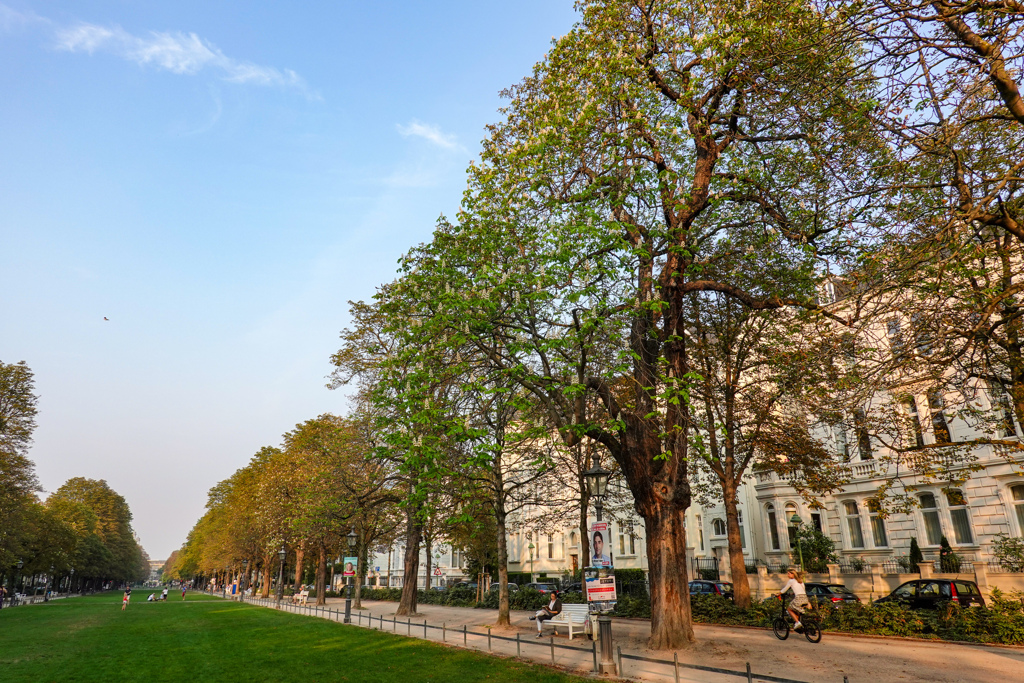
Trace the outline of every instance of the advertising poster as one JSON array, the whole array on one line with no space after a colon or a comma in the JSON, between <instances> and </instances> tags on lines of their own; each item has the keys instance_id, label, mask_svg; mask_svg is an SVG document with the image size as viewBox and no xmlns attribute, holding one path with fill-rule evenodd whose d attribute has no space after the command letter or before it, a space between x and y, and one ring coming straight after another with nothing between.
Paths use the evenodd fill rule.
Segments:
<instances>
[{"instance_id":1,"label":"advertising poster","mask_svg":"<svg viewBox=\"0 0 1024 683\"><path fill-rule=\"evenodd\" d=\"M356 575L357 557L346 557L343 559L344 565L343 576L348 577L353 577Z\"/></svg>"},{"instance_id":2,"label":"advertising poster","mask_svg":"<svg viewBox=\"0 0 1024 683\"><path fill-rule=\"evenodd\" d=\"M592 557L590 561L590 566L601 568L612 568L612 561L609 553L610 543L610 523L606 522L595 522L591 524L590 533Z\"/></svg>"},{"instance_id":3,"label":"advertising poster","mask_svg":"<svg viewBox=\"0 0 1024 683\"><path fill-rule=\"evenodd\" d=\"M609 575L601 576L601 572L594 576L587 576L586 581L587 601L594 603L606 603L613 604L617 601L616 584L614 575Z\"/></svg>"}]
</instances>

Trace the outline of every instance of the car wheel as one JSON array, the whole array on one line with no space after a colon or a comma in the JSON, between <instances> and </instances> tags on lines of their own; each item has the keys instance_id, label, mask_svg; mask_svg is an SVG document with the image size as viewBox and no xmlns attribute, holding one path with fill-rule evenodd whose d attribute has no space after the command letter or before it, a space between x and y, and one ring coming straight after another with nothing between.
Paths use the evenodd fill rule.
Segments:
<instances>
[{"instance_id":1,"label":"car wheel","mask_svg":"<svg viewBox=\"0 0 1024 683\"><path fill-rule=\"evenodd\" d=\"M776 637L781 640L787 640L789 633L789 626L787 621L782 617L777 617L773 623L773 631Z\"/></svg>"}]
</instances>

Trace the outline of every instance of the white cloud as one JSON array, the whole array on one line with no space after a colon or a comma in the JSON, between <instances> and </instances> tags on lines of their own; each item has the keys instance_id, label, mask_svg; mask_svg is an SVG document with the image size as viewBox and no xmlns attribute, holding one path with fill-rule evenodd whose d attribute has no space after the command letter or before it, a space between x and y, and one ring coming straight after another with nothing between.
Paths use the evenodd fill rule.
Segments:
<instances>
[{"instance_id":1,"label":"white cloud","mask_svg":"<svg viewBox=\"0 0 1024 683\"><path fill-rule=\"evenodd\" d=\"M18 11L0 2L0 28L6 32L14 31L16 29L35 23L49 23L47 20L31 12Z\"/></svg>"},{"instance_id":2,"label":"white cloud","mask_svg":"<svg viewBox=\"0 0 1024 683\"><path fill-rule=\"evenodd\" d=\"M406 126L399 124L397 128L400 134L407 137L414 136L423 138L434 144L443 148L453 150L461 148L454 135L444 133L436 126L420 122L414 119Z\"/></svg>"},{"instance_id":3,"label":"white cloud","mask_svg":"<svg viewBox=\"0 0 1024 683\"><path fill-rule=\"evenodd\" d=\"M64 51L92 53L99 51L108 52L143 66L151 66L184 75L194 75L206 69L219 71L225 80L235 83L268 86L294 87L315 100L320 97L310 91L301 77L292 70L263 66L230 58L212 44L193 33L169 32L151 32L145 37L134 36L118 26L110 27L82 23L71 27L58 28L55 33L56 47Z\"/></svg>"}]
</instances>

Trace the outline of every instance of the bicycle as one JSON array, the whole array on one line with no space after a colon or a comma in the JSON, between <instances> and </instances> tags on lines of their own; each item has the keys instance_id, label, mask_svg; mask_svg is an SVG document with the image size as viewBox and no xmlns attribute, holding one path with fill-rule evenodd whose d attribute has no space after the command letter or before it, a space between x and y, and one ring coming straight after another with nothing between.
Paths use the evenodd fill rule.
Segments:
<instances>
[{"instance_id":1,"label":"bicycle","mask_svg":"<svg viewBox=\"0 0 1024 683\"><path fill-rule=\"evenodd\" d=\"M801 625L804 637L811 643L820 643L822 635L819 616L810 610L805 610L801 616ZM786 608L786 604L780 595L781 611L773 620L773 632L778 639L784 640L788 638L791 628L792 618Z\"/></svg>"}]
</instances>

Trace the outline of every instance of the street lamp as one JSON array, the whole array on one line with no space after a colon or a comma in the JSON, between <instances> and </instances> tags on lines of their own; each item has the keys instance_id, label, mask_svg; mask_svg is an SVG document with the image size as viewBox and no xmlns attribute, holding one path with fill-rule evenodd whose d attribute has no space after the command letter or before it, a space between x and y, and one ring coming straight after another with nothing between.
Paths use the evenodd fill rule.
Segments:
<instances>
[{"instance_id":1,"label":"street lamp","mask_svg":"<svg viewBox=\"0 0 1024 683\"><path fill-rule=\"evenodd\" d=\"M608 482L611 474L608 470L603 469L595 457L592 467L584 473L586 479L589 495L595 499L595 507L598 522L602 521L603 505L603 500L607 493ZM599 638L601 645L601 659L599 669L600 673L608 673L615 674L616 670L612 650L612 637L611 618L605 612L598 615Z\"/></svg>"},{"instance_id":2,"label":"street lamp","mask_svg":"<svg viewBox=\"0 0 1024 683\"><path fill-rule=\"evenodd\" d=\"M12 606L17 605L18 581L20 577L20 572L24 565L24 561L19 559L19 560L16 564L17 571L15 575L14 588L14 594L12 597Z\"/></svg>"},{"instance_id":3,"label":"street lamp","mask_svg":"<svg viewBox=\"0 0 1024 683\"><path fill-rule=\"evenodd\" d=\"M75 571L73 567L69 569L69 574L68 591L69 595L73 589L73 578Z\"/></svg>"},{"instance_id":4,"label":"street lamp","mask_svg":"<svg viewBox=\"0 0 1024 683\"><path fill-rule=\"evenodd\" d=\"M344 623L351 623L352 583L347 581ZM348 547L350 552L354 551L357 540L357 536L353 528L346 537Z\"/></svg>"},{"instance_id":5,"label":"street lamp","mask_svg":"<svg viewBox=\"0 0 1024 683\"><path fill-rule=\"evenodd\" d=\"M603 500L607 492L608 481L611 473L601 467L599 462L595 462L591 468L584 473L586 479L589 495L595 499L595 505L597 517L597 521L602 521L603 505Z\"/></svg>"},{"instance_id":6,"label":"street lamp","mask_svg":"<svg viewBox=\"0 0 1024 683\"><path fill-rule=\"evenodd\" d=\"M534 551L535 547L532 541L528 546L529 554L530 558L531 572L531 582L535 582L534 571Z\"/></svg>"},{"instance_id":7,"label":"street lamp","mask_svg":"<svg viewBox=\"0 0 1024 683\"><path fill-rule=\"evenodd\" d=\"M285 545L282 546L278 553L280 562L279 567L279 571L277 593L277 601L279 607L283 597L283 572L284 564L287 553Z\"/></svg>"},{"instance_id":8,"label":"street lamp","mask_svg":"<svg viewBox=\"0 0 1024 683\"><path fill-rule=\"evenodd\" d=\"M802 572L804 569L804 564L802 556L802 551L801 540L799 534L799 528L802 523L802 518L796 513L794 513L788 522L796 529L798 551L798 555L800 562L800 568Z\"/></svg>"},{"instance_id":9,"label":"street lamp","mask_svg":"<svg viewBox=\"0 0 1024 683\"><path fill-rule=\"evenodd\" d=\"M248 559L243 559L243 574L241 591L240 600L244 601L249 577L248 569L249 561Z\"/></svg>"}]
</instances>

